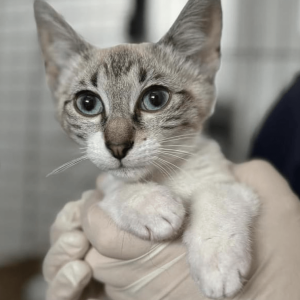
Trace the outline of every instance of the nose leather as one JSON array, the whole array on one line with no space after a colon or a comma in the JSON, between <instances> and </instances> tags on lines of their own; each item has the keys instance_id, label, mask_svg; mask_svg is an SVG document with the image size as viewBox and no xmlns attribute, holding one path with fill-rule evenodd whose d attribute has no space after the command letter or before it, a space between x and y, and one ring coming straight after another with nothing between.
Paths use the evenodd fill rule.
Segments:
<instances>
[{"instance_id":1,"label":"nose leather","mask_svg":"<svg viewBox=\"0 0 300 300\"><path fill-rule=\"evenodd\" d=\"M134 142L135 130L132 125L129 119L119 117L115 117L108 121L104 132L105 142L107 148L112 154L116 158L120 160L126 156L128 152L133 146Z\"/></svg>"},{"instance_id":2,"label":"nose leather","mask_svg":"<svg viewBox=\"0 0 300 300\"><path fill-rule=\"evenodd\" d=\"M130 149L132 148L133 144L133 142L127 142L127 143L116 145L117 144L106 143L106 146L110 151L114 157L120 160L124 158L127 154Z\"/></svg>"}]
</instances>

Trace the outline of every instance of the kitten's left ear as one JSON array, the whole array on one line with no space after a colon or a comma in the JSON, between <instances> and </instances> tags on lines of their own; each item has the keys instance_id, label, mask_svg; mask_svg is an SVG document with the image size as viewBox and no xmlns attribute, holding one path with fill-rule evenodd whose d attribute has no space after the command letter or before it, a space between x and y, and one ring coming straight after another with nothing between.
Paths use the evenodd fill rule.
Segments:
<instances>
[{"instance_id":1,"label":"kitten's left ear","mask_svg":"<svg viewBox=\"0 0 300 300\"><path fill-rule=\"evenodd\" d=\"M76 55L82 53L88 49L89 44L82 39L72 28L50 5L45 2L40 0L36 0L34 3L34 11L38 32L39 40L45 62L45 65L48 83L53 92L56 88L61 70L66 67L70 59Z\"/></svg>"},{"instance_id":2,"label":"kitten's left ear","mask_svg":"<svg viewBox=\"0 0 300 300\"><path fill-rule=\"evenodd\" d=\"M204 73L213 78L219 68L220 62L220 44L222 28L222 15L221 0L189 0L177 19L168 32L157 44L171 47L182 55L195 61Z\"/></svg>"}]
</instances>

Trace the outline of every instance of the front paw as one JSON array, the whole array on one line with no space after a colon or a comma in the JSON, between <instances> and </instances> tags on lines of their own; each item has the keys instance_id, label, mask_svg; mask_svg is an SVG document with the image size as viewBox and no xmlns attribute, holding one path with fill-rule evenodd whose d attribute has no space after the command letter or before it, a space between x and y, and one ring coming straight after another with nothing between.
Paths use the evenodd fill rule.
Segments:
<instances>
[{"instance_id":1,"label":"front paw","mask_svg":"<svg viewBox=\"0 0 300 300\"><path fill-rule=\"evenodd\" d=\"M209 298L220 299L233 296L241 290L246 276L249 271L251 263L251 256L249 250L249 241L246 235L231 235L228 239L213 237L207 239L201 243L191 243L188 247L188 256L191 274L193 278L205 296Z\"/></svg>"},{"instance_id":2,"label":"front paw","mask_svg":"<svg viewBox=\"0 0 300 300\"><path fill-rule=\"evenodd\" d=\"M120 228L133 234L143 239L158 241L169 239L178 235L184 219L185 213L185 209L180 199L173 194L167 189L167 188L154 184L149 189L149 186L142 188L132 190L127 196L129 200L122 203L117 210L110 214ZM109 209L109 202L105 209L107 211Z\"/></svg>"}]
</instances>

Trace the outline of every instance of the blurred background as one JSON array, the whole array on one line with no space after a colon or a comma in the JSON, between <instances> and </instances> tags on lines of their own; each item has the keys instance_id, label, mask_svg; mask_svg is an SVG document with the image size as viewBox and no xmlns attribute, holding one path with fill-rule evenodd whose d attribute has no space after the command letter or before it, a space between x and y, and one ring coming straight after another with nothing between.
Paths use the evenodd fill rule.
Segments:
<instances>
[{"instance_id":1,"label":"blurred background","mask_svg":"<svg viewBox=\"0 0 300 300\"><path fill-rule=\"evenodd\" d=\"M49 228L57 213L67 201L79 199L83 191L92 188L98 171L91 163L85 162L63 173L45 178L53 169L78 156L79 148L63 133L55 119L53 104L45 80L43 65L37 40L31 0L0 0L0 181L0 298L9 300L28 299L43 299L37 292L23 286L24 281L38 272L40 261L49 246ZM215 115L210 123L209 130L220 141L227 156L232 160L238 162L245 160L248 156L251 142L266 115L282 93L291 83L300 69L300 0L227 0L223 2L224 18L224 27L222 45L222 66L217 78L218 96L218 104ZM156 41L165 33L187 1L182 0L50 0L48 2L88 41L100 47L107 47L126 42ZM4 291L11 284L15 293L2 298ZM23 290L22 297L16 291L18 282Z\"/></svg>"}]
</instances>

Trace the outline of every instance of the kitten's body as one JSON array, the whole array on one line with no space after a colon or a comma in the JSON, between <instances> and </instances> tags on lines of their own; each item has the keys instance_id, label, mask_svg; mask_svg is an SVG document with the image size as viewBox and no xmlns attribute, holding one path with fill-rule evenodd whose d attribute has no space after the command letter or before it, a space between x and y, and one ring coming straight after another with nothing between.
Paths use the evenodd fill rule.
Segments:
<instances>
[{"instance_id":1,"label":"kitten's body","mask_svg":"<svg viewBox=\"0 0 300 300\"><path fill-rule=\"evenodd\" d=\"M86 147L86 156L101 169L110 173L101 185L105 195L100 205L120 227L141 237L158 241L174 237L179 233L185 220L183 239L187 246L191 274L205 295L213 297L231 296L239 290L250 266L250 226L258 208L258 201L248 188L236 182L228 161L223 157L217 144L200 135L203 123L213 112L215 101L214 77L219 65L221 25L221 8L219 0L190 0L169 32L157 44L123 45L107 49L97 49L82 40L61 17L45 3L36 1L35 8L40 40L46 64L48 81L57 102L59 120L66 131L73 139Z\"/></svg>"}]
</instances>

